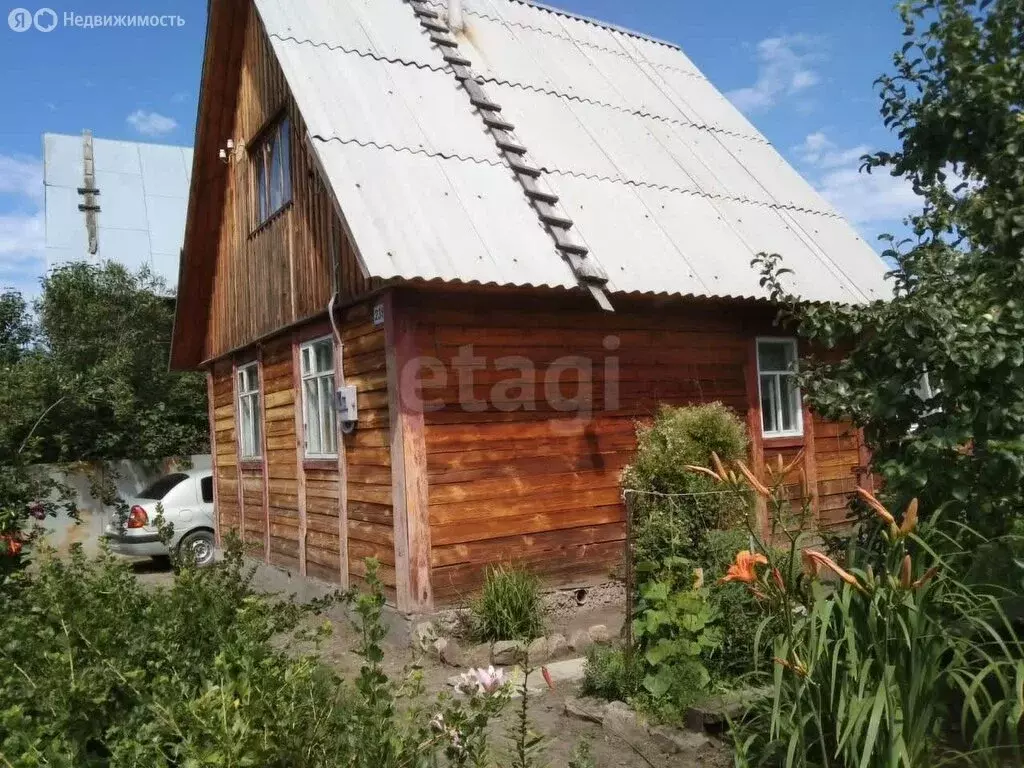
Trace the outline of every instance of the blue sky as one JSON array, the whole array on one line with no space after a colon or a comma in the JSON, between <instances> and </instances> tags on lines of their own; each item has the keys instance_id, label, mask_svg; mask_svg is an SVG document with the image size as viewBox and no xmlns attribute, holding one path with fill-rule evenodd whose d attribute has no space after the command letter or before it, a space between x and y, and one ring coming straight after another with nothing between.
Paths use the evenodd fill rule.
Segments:
<instances>
[{"instance_id":1,"label":"blue sky","mask_svg":"<svg viewBox=\"0 0 1024 768\"><path fill-rule=\"evenodd\" d=\"M889 67L891 52L900 45L900 25L891 0L859 0L857 4L809 0L631 0L549 0L558 6L677 42L709 79L749 116L757 127L873 243L880 232L899 231L901 218L915 207L912 193L903 182L883 176L858 174L858 157L866 151L890 147L894 141L881 124L872 81ZM204 38L206 0L94 0L74 6L50 5L62 19L65 12L101 15L145 14L181 16L184 26L145 28L57 28L50 32L13 32L3 20L14 3L0 11L0 73L4 74L5 118L0 124L0 287L12 286L34 294L44 267L43 244L41 144L44 132L77 134L88 127L97 137L192 145ZM32 12L40 6L20 2Z\"/></svg>"}]
</instances>

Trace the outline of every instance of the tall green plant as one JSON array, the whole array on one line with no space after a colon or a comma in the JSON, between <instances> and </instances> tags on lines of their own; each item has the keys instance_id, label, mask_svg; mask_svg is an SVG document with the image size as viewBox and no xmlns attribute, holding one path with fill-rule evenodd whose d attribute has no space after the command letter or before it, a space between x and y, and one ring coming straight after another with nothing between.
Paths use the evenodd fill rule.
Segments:
<instances>
[{"instance_id":1,"label":"tall green plant","mask_svg":"<svg viewBox=\"0 0 1024 768\"><path fill-rule=\"evenodd\" d=\"M522 567L499 566L487 569L483 586L479 595L470 605L470 631L475 638L481 641L512 640L528 641L543 635L545 627L545 607L541 598L540 583L538 578Z\"/></svg>"},{"instance_id":2,"label":"tall green plant","mask_svg":"<svg viewBox=\"0 0 1024 768\"><path fill-rule=\"evenodd\" d=\"M773 695L734 728L737 765L805 767L868 768L937 766L965 759L972 765L997 765L1010 754L1021 762L1018 728L1024 711L1024 648L995 600L979 596L957 580L951 556L939 557L932 544L941 538L948 554L954 543L935 522L919 526L916 499L899 522L870 492L859 493L881 523L885 552L881 562L863 557L856 542L852 542L845 568L816 550L799 551L799 531L781 525L774 532L791 543L783 558L762 544L759 552L741 552L724 580L744 583L768 606L782 628L774 640L774 664L769 677ZM785 471L773 471L765 482L742 467L742 477L771 505L773 520L786 521L789 504L784 488ZM966 739L966 746L958 747L956 739Z\"/></svg>"}]
</instances>

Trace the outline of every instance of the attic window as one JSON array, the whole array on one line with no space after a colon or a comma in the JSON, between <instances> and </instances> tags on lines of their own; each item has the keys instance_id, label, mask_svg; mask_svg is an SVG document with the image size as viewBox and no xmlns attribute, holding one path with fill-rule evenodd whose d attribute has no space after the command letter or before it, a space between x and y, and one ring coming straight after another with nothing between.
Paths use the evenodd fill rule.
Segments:
<instances>
[{"instance_id":1,"label":"attic window","mask_svg":"<svg viewBox=\"0 0 1024 768\"><path fill-rule=\"evenodd\" d=\"M290 165L290 120L284 116L265 130L255 142L252 151L253 170L255 179L256 215L256 227L260 226L290 202L292 198L292 189Z\"/></svg>"}]
</instances>

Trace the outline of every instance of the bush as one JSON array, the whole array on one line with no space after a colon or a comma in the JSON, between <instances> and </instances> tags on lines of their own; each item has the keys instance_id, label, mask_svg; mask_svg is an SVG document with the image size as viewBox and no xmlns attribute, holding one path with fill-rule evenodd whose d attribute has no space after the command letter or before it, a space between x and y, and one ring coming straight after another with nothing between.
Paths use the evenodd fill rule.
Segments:
<instances>
[{"instance_id":1,"label":"bush","mask_svg":"<svg viewBox=\"0 0 1024 768\"><path fill-rule=\"evenodd\" d=\"M467 765L487 754L486 725L508 699L504 692L425 704L414 677L402 684L390 681L382 669L382 598L372 562L366 575L372 591L353 599L363 665L354 683L341 679L313 655L299 653L292 640L314 640L326 630L301 630L318 607L276 601L254 594L237 545L224 563L200 571L183 567L170 588L142 588L124 564L105 554L91 562L77 550L67 562L44 558L38 568L23 570L0 581L0 597L5 613L0 629L0 762L12 768L35 766L265 766L269 768L326 768L339 765L363 768L436 765L442 754L453 767Z\"/></svg>"},{"instance_id":2,"label":"bush","mask_svg":"<svg viewBox=\"0 0 1024 768\"><path fill-rule=\"evenodd\" d=\"M623 649L607 645L598 644L588 648L581 693L610 701L629 701L639 692L644 676L644 669L638 655L634 654L632 660L628 662Z\"/></svg>"},{"instance_id":3,"label":"bush","mask_svg":"<svg viewBox=\"0 0 1024 768\"><path fill-rule=\"evenodd\" d=\"M699 563L705 560L708 532L715 529L746 527L751 498L747 493L707 493L719 490L710 478L686 469L687 465L706 466L710 464L712 451L724 461L745 458L748 444L745 426L735 413L720 403L680 408L663 406L652 424L638 429L638 447L635 461L623 473L622 488L638 492L632 495L634 555L637 562L659 562L668 557L686 557ZM656 496L651 494L706 494L679 499Z\"/></svg>"},{"instance_id":4,"label":"bush","mask_svg":"<svg viewBox=\"0 0 1024 768\"><path fill-rule=\"evenodd\" d=\"M544 634L545 628L545 609L542 603L539 580L523 568L501 566L487 570L481 594L470 606L470 630L473 637L482 642L505 640L531 640Z\"/></svg>"}]
</instances>

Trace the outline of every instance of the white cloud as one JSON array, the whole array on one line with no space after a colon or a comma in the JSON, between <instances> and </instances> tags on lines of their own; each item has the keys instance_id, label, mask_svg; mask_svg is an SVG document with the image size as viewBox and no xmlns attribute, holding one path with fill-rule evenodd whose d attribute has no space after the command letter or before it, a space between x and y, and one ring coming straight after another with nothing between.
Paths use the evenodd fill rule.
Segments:
<instances>
[{"instance_id":1,"label":"white cloud","mask_svg":"<svg viewBox=\"0 0 1024 768\"><path fill-rule=\"evenodd\" d=\"M801 144L792 149L805 169L805 174L822 196L853 223L861 225L901 220L920 206L920 201L909 182L901 177L893 177L884 169L877 169L872 173L860 172L861 157L871 151L867 144L844 148L837 146L822 130L808 135Z\"/></svg>"},{"instance_id":2,"label":"white cloud","mask_svg":"<svg viewBox=\"0 0 1024 768\"><path fill-rule=\"evenodd\" d=\"M30 214L13 213L0 215L0 255L4 256L6 262L11 257L17 258L19 254L42 254L45 246L45 236L43 215L41 211Z\"/></svg>"},{"instance_id":3,"label":"white cloud","mask_svg":"<svg viewBox=\"0 0 1024 768\"><path fill-rule=\"evenodd\" d=\"M165 116L155 112L149 112L139 109L129 115L125 120L140 133L147 136L157 136L169 133L177 127L177 121L170 117Z\"/></svg>"},{"instance_id":4,"label":"white cloud","mask_svg":"<svg viewBox=\"0 0 1024 768\"><path fill-rule=\"evenodd\" d=\"M758 65L758 74L754 85L729 91L726 96L742 111L751 112L772 107L783 97L795 95L819 83L820 75L811 65L820 59L819 46L815 39L802 35L790 35L763 39L756 45L756 58Z\"/></svg>"},{"instance_id":5,"label":"white cloud","mask_svg":"<svg viewBox=\"0 0 1024 768\"><path fill-rule=\"evenodd\" d=\"M0 155L0 194L7 194L26 197L37 203L43 199L43 172L42 163L37 159L32 157L19 155Z\"/></svg>"}]
</instances>

